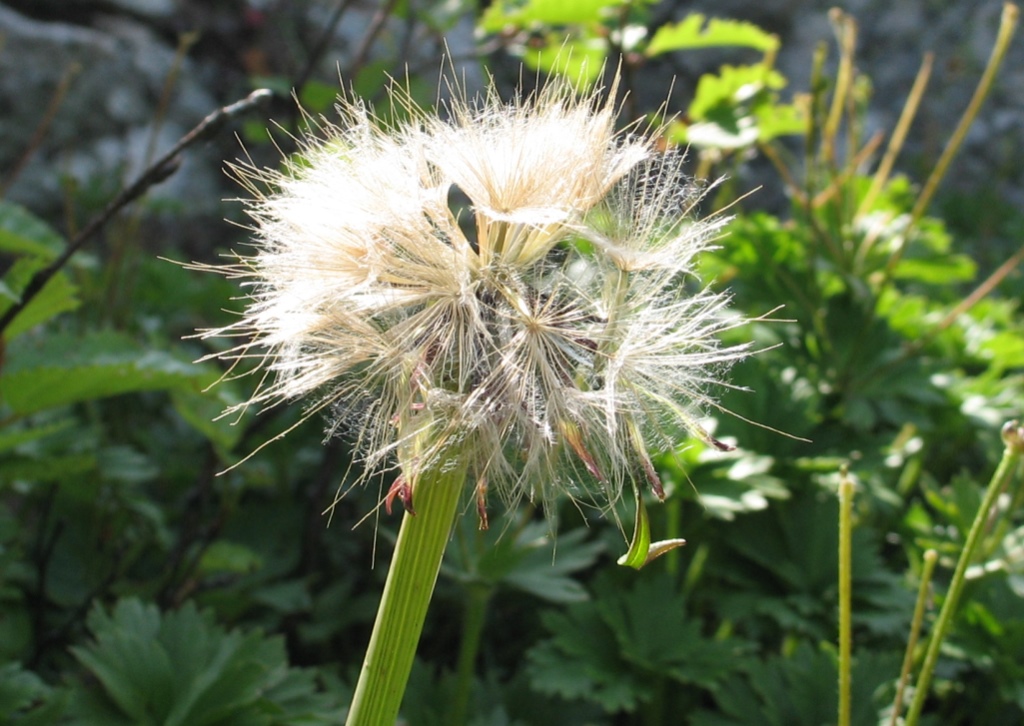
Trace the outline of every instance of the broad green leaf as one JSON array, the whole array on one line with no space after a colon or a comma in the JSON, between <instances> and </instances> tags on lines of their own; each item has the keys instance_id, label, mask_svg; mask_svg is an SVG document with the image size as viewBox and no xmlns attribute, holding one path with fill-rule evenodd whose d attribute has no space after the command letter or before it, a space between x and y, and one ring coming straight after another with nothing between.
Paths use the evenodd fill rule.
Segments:
<instances>
[{"instance_id":1,"label":"broad green leaf","mask_svg":"<svg viewBox=\"0 0 1024 726\"><path fill-rule=\"evenodd\" d=\"M218 539L207 548L200 560L199 571L204 574L225 573L247 573L255 571L262 567L262 558L251 549L242 545Z\"/></svg>"},{"instance_id":2,"label":"broad green leaf","mask_svg":"<svg viewBox=\"0 0 1024 726\"><path fill-rule=\"evenodd\" d=\"M786 84L785 78L777 71L759 65L737 66L726 65L720 68L718 74L705 74L700 79L693 99L688 110L688 115L696 121L706 120L722 123L725 113L731 109L731 116L737 118L744 116L740 109L751 105L763 91L782 89Z\"/></svg>"},{"instance_id":3,"label":"broad green leaf","mask_svg":"<svg viewBox=\"0 0 1024 726\"><path fill-rule=\"evenodd\" d=\"M460 520L458 532L461 546L448 548L442 572L464 583L517 589L549 602L561 603L578 602L587 599L587 593L572 575L591 566L603 549L603 543L586 541L586 529L577 529L559 535L556 547L547 522L530 522L519 527L514 519L506 524L494 523L487 531L478 531L475 519L467 516Z\"/></svg>"},{"instance_id":4,"label":"broad green leaf","mask_svg":"<svg viewBox=\"0 0 1024 726\"><path fill-rule=\"evenodd\" d=\"M599 79L604 68L608 52L607 41L598 37L567 40L556 33L548 35L546 44L540 48L528 48L522 57L528 67L542 71L550 75L564 76L576 89L585 90Z\"/></svg>"},{"instance_id":5,"label":"broad green leaf","mask_svg":"<svg viewBox=\"0 0 1024 726\"><path fill-rule=\"evenodd\" d=\"M4 331L4 339L9 340L31 328L63 312L78 308L77 289L64 272L57 272L32 299L29 303L12 321ZM23 292L34 275L47 266L49 260L39 256L18 258L5 273L0 284L0 314L21 301Z\"/></svg>"},{"instance_id":6,"label":"broad green leaf","mask_svg":"<svg viewBox=\"0 0 1024 726\"><path fill-rule=\"evenodd\" d=\"M15 413L26 414L54 407L131 392L189 387L198 390L213 382L218 374L207 367L195 365L164 351L149 349L126 336L113 332L98 332L80 336L64 333L28 340L21 338L8 348L6 366L0 379L0 397Z\"/></svg>"},{"instance_id":7,"label":"broad green leaf","mask_svg":"<svg viewBox=\"0 0 1024 726\"><path fill-rule=\"evenodd\" d=\"M22 456L8 456L0 461L0 482L23 481L32 482L36 484L52 482L65 483L73 483L82 475L96 471L98 463L95 453L75 453L66 455L41 458Z\"/></svg>"},{"instance_id":8,"label":"broad green leaf","mask_svg":"<svg viewBox=\"0 0 1024 726\"><path fill-rule=\"evenodd\" d=\"M689 722L697 726L816 726L835 722L838 705L836 686L838 672L834 655L823 649L815 650L805 642L801 642L790 656L774 655L763 661L747 660L741 664L746 673L728 680L712 691L718 710L693 713ZM852 672L852 702L851 725L856 726L874 726L881 722L881 709L892 695L890 689L883 687L892 682L899 666L898 652L868 653L855 657Z\"/></svg>"},{"instance_id":9,"label":"broad green leaf","mask_svg":"<svg viewBox=\"0 0 1024 726\"><path fill-rule=\"evenodd\" d=\"M77 309L81 302L77 297L77 288L63 272L59 272L51 278L41 290L11 322L4 332L5 339L9 340L62 313Z\"/></svg>"},{"instance_id":10,"label":"broad green leaf","mask_svg":"<svg viewBox=\"0 0 1024 726\"><path fill-rule=\"evenodd\" d=\"M336 83L326 83L315 80L310 80L303 85L299 92L299 102L304 109L314 114L320 114L329 110L337 100L339 95L339 90Z\"/></svg>"},{"instance_id":11,"label":"broad green leaf","mask_svg":"<svg viewBox=\"0 0 1024 726\"><path fill-rule=\"evenodd\" d=\"M109 616L97 605L88 620L94 640L87 645L71 648L74 655L102 685L102 693L90 688L79 692L82 705L96 717L103 713L104 723L160 724L166 726L328 723L327 717L336 708L317 693L311 673L289 668L282 638L266 638L259 632L226 631L213 623L209 614L200 614L192 603L175 612L162 614L154 607L135 600L122 600Z\"/></svg>"},{"instance_id":12,"label":"broad green leaf","mask_svg":"<svg viewBox=\"0 0 1024 726\"><path fill-rule=\"evenodd\" d=\"M62 722L60 718L67 705L67 693L58 691L45 683L37 674L24 669L20 663L12 662L0 666L0 722L20 726L49 726Z\"/></svg>"},{"instance_id":13,"label":"broad green leaf","mask_svg":"<svg viewBox=\"0 0 1024 726\"><path fill-rule=\"evenodd\" d=\"M478 25L486 33L502 32L506 27L525 28L539 25L552 26L600 22L624 4L626 0L527 0L523 2L504 0L495 0L487 9L481 18Z\"/></svg>"},{"instance_id":14,"label":"broad green leaf","mask_svg":"<svg viewBox=\"0 0 1024 726\"><path fill-rule=\"evenodd\" d=\"M4 200L0 200L0 252L43 258L48 261L56 257L61 251L65 244L64 238L44 222L20 205Z\"/></svg>"},{"instance_id":15,"label":"broad green leaf","mask_svg":"<svg viewBox=\"0 0 1024 726\"><path fill-rule=\"evenodd\" d=\"M16 447L42 439L65 430L75 425L74 420L66 418L58 420L34 425L30 427L15 429L8 428L0 431L0 452L7 451Z\"/></svg>"},{"instance_id":16,"label":"broad green leaf","mask_svg":"<svg viewBox=\"0 0 1024 726\"><path fill-rule=\"evenodd\" d=\"M893 274L895 278L903 280L911 280L932 285L951 285L972 280L976 276L977 265L972 259L965 255L950 255L944 254L940 257L918 258L904 258L893 268Z\"/></svg>"},{"instance_id":17,"label":"broad green leaf","mask_svg":"<svg viewBox=\"0 0 1024 726\"><path fill-rule=\"evenodd\" d=\"M808 128L808 118L804 107L796 104L785 104L772 103L758 106L755 111L755 115L759 136L758 141L767 141L782 136L801 135L806 133Z\"/></svg>"},{"instance_id":18,"label":"broad green leaf","mask_svg":"<svg viewBox=\"0 0 1024 726\"><path fill-rule=\"evenodd\" d=\"M213 389L201 391L190 387L180 387L171 391L171 399L176 411L186 422L212 442L224 457L234 447L244 432L244 426L237 425L235 417L222 416L225 409L239 402L236 390L229 381L217 382Z\"/></svg>"},{"instance_id":19,"label":"broad green leaf","mask_svg":"<svg viewBox=\"0 0 1024 726\"><path fill-rule=\"evenodd\" d=\"M695 12L678 23L664 25L658 28L646 50L646 55L650 57L671 51L710 47L733 46L750 47L767 53L778 49L780 43L778 37L765 31L750 22L714 18L710 19L705 27L705 15Z\"/></svg>"}]
</instances>

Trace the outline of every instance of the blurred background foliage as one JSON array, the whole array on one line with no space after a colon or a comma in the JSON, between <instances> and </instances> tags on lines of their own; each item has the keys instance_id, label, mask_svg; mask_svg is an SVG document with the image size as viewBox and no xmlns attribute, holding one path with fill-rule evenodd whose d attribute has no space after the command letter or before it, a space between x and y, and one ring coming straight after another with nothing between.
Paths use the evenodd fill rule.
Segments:
<instances>
[{"instance_id":1,"label":"blurred background foliage","mask_svg":"<svg viewBox=\"0 0 1024 726\"><path fill-rule=\"evenodd\" d=\"M638 573L613 564L627 544L614 518L586 517L568 501L559 513L557 538L532 508L492 516L490 531L478 531L471 506L453 535L402 714L408 724L554 725L589 724L817 724L834 722L836 713L837 481L845 464L857 483L853 556L855 725L888 720L926 548L940 553L932 598L941 603L952 567L1002 449L998 427L1023 412L1024 358L1019 211L983 196L931 194L925 181L939 154L916 159L922 178L901 174L886 161L903 139L870 129L871 79L857 71L853 20L833 13L838 45L822 43L806 88L792 88L774 64L780 39L750 22L691 14L669 15L649 0L495 0L489 4L384 2L355 33L362 40L338 69L356 94L382 104L388 77L418 38L442 39L472 17L474 45L451 52L469 79L491 73L507 89L521 76L529 87L554 73L591 87L621 64L624 120L657 123L665 146L688 146L696 177L728 176L700 213L728 208L734 220L702 269L713 285L731 290L740 313L758 320L729 334L756 341L762 352L736 367L712 428L738 448L726 454L687 440L657 461L670 498L648 508L656 537L685 537L689 542ZM283 407L227 422L216 415L249 393L250 380L223 380L216 363L193 363L221 343L188 337L227 318L240 293L230 281L186 270L161 258L212 260L245 240L246 230L220 223L197 236L173 198L146 196L116 213L95 237L80 241L81 231L122 187L117 178L79 186L55 164L63 214L0 200L2 355L0 374L0 722L16 724L338 724L359 669L399 519L375 508L389 482L347 493L328 523L322 512L349 475L348 445L311 423L234 465L299 420L298 408ZM999 499L936 675L924 723L1024 723L1024 490L1019 482ZM275 90L270 106L229 121L255 161L273 165L306 123L288 96L293 91L308 113L330 115L339 84L316 70L355 4L340 1L321 17L316 34L259 4L214 4L218 19L244 10L250 33L238 53L249 87ZM652 98L637 83L650 66L713 48L716 67L699 75L686 102ZM415 99L436 101L436 57L402 72ZM181 40L178 53L211 53L219 24ZM226 131L183 154L237 156ZM752 167L767 179L765 191L747 194ZM219 216L240 222L238 205L215 205ZM56 273L34 294L31 280L51 266ZM396 22L406 35L381 35L384 21ZM4 170L3 189L15 183L19 166ZM38 3L36 17L59 13L54 4ZM617 518L630 522L632 502L622 503ZM57 88L51 115L62 117Z\"/></svg>"}]
</instances>

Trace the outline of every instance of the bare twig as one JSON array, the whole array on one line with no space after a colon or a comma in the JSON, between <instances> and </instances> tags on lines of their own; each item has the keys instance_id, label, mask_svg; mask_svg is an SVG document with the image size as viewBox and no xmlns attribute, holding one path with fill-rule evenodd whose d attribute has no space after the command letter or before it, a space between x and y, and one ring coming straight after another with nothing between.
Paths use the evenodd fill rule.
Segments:
<instances>
[{"instance_id":1,"label":"bare twig","mask_svg":"<svg viewBox=\"0 0 1024 726\"><path fill-rule=\"evenodd\" d=\"M48 106L25 148L22 154L4 180L0 184L0 197L3 197L17 179L32 156L38 149L45 137L76 76L81 72L81 65L73 62L66 70L53 93Z\"/></svg>"},{"instance_id":2,"label":"bare twig","mask_svg":"<svg viewBox=\"0 0 1024 726\"><path fill-rule=\"evenodd\" d=\"M163 181L177 171L181 164L180 153L189 146L212 137L218 133L228 121L267 102L272 95L268 89L260 89L249 94L246 98L216 110L180 139L170 150L151 165L130 185L124 189L70 241L64 251L49 265L35 274L22 293L20 301L10 307L0 318L0 335L5 331L12 321L22 312L53 276L57 274L85 243L107 224L112 217L123 208L141 196L151 187Z\"/></svg>"},{"instance_id":3,"label":"bare twig","mask_svg":"<svg viewBox=\"0 0 1024 726\"><path fill-rule=\"evenodd\" d=\"M297 92L305 85L312 75L327 49L341 19L349 7L353 4L354 0L339 0L325 26L322 33L310 53L305 66L294 82L293 87Z\"/></svg>"}]
</instances>

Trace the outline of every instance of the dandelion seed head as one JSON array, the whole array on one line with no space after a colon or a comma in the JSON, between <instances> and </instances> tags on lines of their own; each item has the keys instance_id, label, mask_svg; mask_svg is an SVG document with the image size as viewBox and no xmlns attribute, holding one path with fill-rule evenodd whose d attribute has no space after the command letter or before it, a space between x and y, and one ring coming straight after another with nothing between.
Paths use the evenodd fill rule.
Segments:
<instances>
[{"instance_id":1,"label":"dandelion seed head","mask_svg":"<svg viewBox=\"0 0 1024 726\"><path fill-rule=\"evenodd\" d=\"M238 409L303 400L306 417L331 412L331 430L348 433L367 472L394 469L414 488L421 472L465 466L479 492L497 491L512 503L523 498L546 503L563 494L607 504L616 500L625 481L654 476L648 452L671 448L685 435L711 440L697 421L710 406L730 364L748 354L747 345L723 346L718 335L738 322L728 311L728 297L700 285L694 259L720 236L726 218L698 219L695 210L705 191L684 176L682 153L660 151L650 135L616 131L616 106L554 81L536 94L504 103L492 87L480 100L456 93L445 118L423 111L397 89L393 100L405 103L409 120L384 124L356 99L342 99L338 124L319 120L295 157L278 170L238 164L233 171L249 192L255 252L213 269L244 281L248 307L235 323L202 335L232 337L242 342L217 357L252 364L259 387ZM465 209L452 208L453 194L468 201Z\"/></svg>"}]
</instances>

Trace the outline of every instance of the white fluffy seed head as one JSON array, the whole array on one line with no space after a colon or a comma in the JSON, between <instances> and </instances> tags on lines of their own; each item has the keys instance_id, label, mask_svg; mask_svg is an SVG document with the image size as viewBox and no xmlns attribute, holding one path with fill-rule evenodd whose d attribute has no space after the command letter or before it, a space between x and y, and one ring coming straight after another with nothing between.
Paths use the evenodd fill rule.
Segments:
<instances>
[{"instance_id":1,"label":"white fluffy seed head","mask_svg":"<svg viewBox=\"0 0 1024 726\"><path fill-rule=\"evenodd\" d=\"M694 208L703 193L683 175L681 153L660 151L649 136L616 132L614 106L555 82L533 96L503 105L492 88L481 101L457 95L445 120L412 106L400 90L411 120L384 125L357 101L342 100L340 125L321 122L282 171L239 165L233 170L254 197L247 207L256 229L255 254L212 269L244 280L250 304L238 322L202 335L238 337L244 342L218 356L226 360L255 359L260 385L243 407L303 399L307 416L329 411L335 427L350 433L367 472L396 467L413 488L423 470L466 463L471 478L508 498L547 501L563 493L605 504L615 501L625 481L648 478L659 489L647 451L670 447L687 434L715 443L697 423L728 365L748 354L747 346L722 347L716 336L737 321L726 314L727 297L697 286L693 259L719 235L725 218L695 219ZM465 210L448 200L468 199Z\"/></svg>"}]
</instances>

